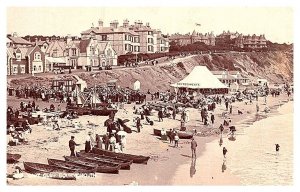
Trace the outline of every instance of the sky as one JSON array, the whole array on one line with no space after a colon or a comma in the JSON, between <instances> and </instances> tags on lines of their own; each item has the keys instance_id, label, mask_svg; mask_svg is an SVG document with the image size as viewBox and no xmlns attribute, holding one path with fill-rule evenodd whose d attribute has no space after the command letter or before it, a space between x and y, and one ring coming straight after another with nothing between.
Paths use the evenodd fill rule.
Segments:
<instances>
[{"instance_id":1,"label":"sky","mask_svg":"<svg viewBox=\"0 0 300 192\"><path fill-rule=\"evenodd\" d=\"M19 36L32 35L65 35L69 34L74 35L79 35L83 31L90 28L92 24L96 27L99 19L104 20L104 26L108 26L112 20L118 20L120 26L125 18L132 23L137 20L142 20L143 23L150 22L151 27L155 29L161 29L164 34L181 33L187 33L195 30L202 33L211 32L215 34L220 34L224 30L237 31L246 35L251 34L265 34L266 38L273 42L284 43L293 43L293 9L290 7L266 7L247 7L242 7L122 7L99 7L95 8L83 7L76 7L72 8L68 7L47 7L7 7L7 33L17 32ZM202 24L196 27L195 23Z\"/></svg>"}]
</instances>

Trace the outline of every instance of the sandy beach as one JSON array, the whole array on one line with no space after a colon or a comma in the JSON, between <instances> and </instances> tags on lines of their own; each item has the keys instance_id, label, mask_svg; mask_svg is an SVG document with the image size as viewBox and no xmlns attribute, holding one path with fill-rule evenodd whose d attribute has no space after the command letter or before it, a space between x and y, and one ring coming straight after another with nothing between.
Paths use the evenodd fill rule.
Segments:
<instances>
[{"instance_id":1,"label":"sandy beach","mask_svg":"<svg viewBox=\"0 0 300 192\"><path fill-rule=\"evenodd\" d=\"M151 156L147 165L132 164L131 170L121 170L119 174L115 175L97 173L95 178L80 178L75 181L68 181L49 179L38 177L25 173L25 178L18 180L7 179L8 185L127 185L134 181L141 185L241 185L241 179L230 171L230 166L226 171L222 172L223 157L221 147L217 144L220 138L218 127L223 121L221 115L225 110L224 104L218 105L214 112L216 119L215 125L204 126L198 109L189 108L190 114L190 120L186 125L189 130L197 129L198 134L194 137L198 144L197 153L197 159L195 163L192 162L190 146L190 140L179 140L179 148L175 148L167 142L161 141L158 137L153 135L153 128L166 128L164 129L177 128L180 126L180 117L178 114L175 120L165 118L163 122L158 122L157 111L150 118L154 120L154 126L144 124L140 133L135 132L127 135L127 143L125 149L126 153L146 155ZM8 152L22 154L19 165L23 167L22 162L27 161L43 163L47 163L47 158L63 159L62 155L69 155L68 141L71 135L75 135L75 141L81 145L76 148L77 151L82 150L84 146L85 137L89 131L100 134L105 133L106 129L103 125L107 117L93 116L82 116L74 120L82 123L82 128L64 128L59 131L48 130L42 126L32 125L33 132L28 137L29 142L27 145L9 146L7 148ZM256 101L251 104L246 104L243 102L237 102L233 103L233 113L230 117L232 121L231 125L237 126L237 133L242 135L242 130L246 129L256 121L278 113L277 108L288 101L286 94L282 94L278 97L269 96L266 103L271 110L270 114L262 111L265 106L263 98L259 98L258 103L260 107L260 112L256 115ZM133 113L133 104L125 105L127 113L123 110L119 110L115 117L130 120L127 124L134 130L132 119L136 116ZM8 97L8 105L17 105L21 101L12 97ZM228 143L227 140L228 127L225 127L225 132L223 136L224 145ZM7 173L12 173L14 165L7 164ZM91 127L87 125L87 120L99 126ZM51 104L41 102L39 107L48 106ZM238 109L242 111L242 115L237 114ZM228 151L232 151L230 147Z\"/></svg>"}]
</instances>

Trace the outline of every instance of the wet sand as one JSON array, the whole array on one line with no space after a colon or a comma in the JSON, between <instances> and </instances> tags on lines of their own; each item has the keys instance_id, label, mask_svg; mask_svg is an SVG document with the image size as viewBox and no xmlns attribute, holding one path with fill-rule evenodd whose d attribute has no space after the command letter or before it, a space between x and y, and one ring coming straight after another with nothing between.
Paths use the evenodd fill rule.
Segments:
<instances>
[{"instance_id":1,"label":"wet sand","mask_svg":"<svg viewBox=\"0 0 300 192\"><path fill-rule=\"evenodd\" d=\"M163 142L157 137L153 135L153 128L165 128L167 129L179 127L180 123L178 114L176 120L170 119L166 119L162 122L157 122L157 113L150 117L154 122L154 126L144 125L140 133L133 132L127 135L127 142L125 152L135 154L148 155L151 157L147 165L132 164L131 170L121 170L118 175L114 175L97 173L95 178L80 178L75 181L67 181L57 180L35 177L30 174L25 173L25 178L20 180L14 180L8 179L9 185L126 185L134 181L141 185L236 185L240 184L240 179L233 175L228 170L223 173L220 171L223 159L219 148L211 149L210 143L219 138L218 127L223 120L220 115L226 110L224 104L218 106L214 113L216 118L216 122L214 126L204 126L200 120L200 111L196 109L189 109L190 113L190 121L185 125L190 129L196 129L200 135L209 135L206 137L195 136L196 141L198 142L197 157L196 165L201 167L196 172L192 179L186 179L186 177L191 178L191 159L190 140L180 140L179 144L179 148L174 148L167 142ZM75 135L75 142L82 144L75 150L80 150L84 148L84 143L87 132L93 130L87 126L87 120L98 125L95 129L95 133L103 133L107 130L102 126L107 117L89 116L82 116L76 120L81 122L84 128L79 129L73 128L65 128L60 131L47 130L42 126L33 125L33 134L27 136L29 141L28 145L13 146L8 146L8 152L13 153L18 153L22 155L20 162L27 161L47 163L47 158L52 158L63 159L62 155L69 155L68 142L71 135ZM253 117L257 120L262 116L269 115L259 111L259 116L255 116L256 112L255 102L251 105L247 105L243 102L237 102L233 103L232 125L236 125L240 122L245 125L254 123L245 119L248 117ZM125 106L128 113L120 109L115 117L130 120L127 124L132 128L133 110L133 104ZM278 98L268 97L268 106L271 108L272 112L276 112L276 108L279 104L279 100L283 101L287 100L287 95L280 95ZM260 111L264 108L263 98L259 98ZM7 172L11 174L13 165L7 165ZM237 115L237 109L242 110L242 115ZM8 104L14 103L13 99L8 99ZM211 168L216 166L220 169L217 171ZM181 175L182 165L185 173ZM197 175L201 175L199 181ZM42 105L51 105L47 103ZM22 168L22 163L19 163Z\"/></svg>"}]
</instances>

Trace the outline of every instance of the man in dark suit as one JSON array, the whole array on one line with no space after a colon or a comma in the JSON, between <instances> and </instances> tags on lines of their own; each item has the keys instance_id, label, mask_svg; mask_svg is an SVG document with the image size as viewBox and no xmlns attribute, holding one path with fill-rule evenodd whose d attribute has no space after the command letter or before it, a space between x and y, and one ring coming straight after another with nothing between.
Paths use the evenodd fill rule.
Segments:
<instances>
[{"instance_id":1,"label":"man in dark suit","mask_svg":"<svg viewBox=\"0 0 300 192\"><path fill-rule=\"evenodd\" d=\"M74 136L71 136L71 140L69 140L69 146L71 153L70 157L71 156L76 156L75 153L75 146L76 146L80 145L78 144L74 141Z\"/></svg>"}]
</instances>

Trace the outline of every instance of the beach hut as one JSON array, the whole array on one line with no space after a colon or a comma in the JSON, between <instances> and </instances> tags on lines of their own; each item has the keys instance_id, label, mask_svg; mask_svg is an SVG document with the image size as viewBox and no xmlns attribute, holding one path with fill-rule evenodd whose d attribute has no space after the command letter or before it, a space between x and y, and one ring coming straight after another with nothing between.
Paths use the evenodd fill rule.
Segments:
<instances>
[{"instance_id":1,"label":"beach hut","mask_svg":"<svg viewBox=\"0 0 300 192\"><path fill-rule=\"evenodd\" d=\"M223 94L228 93L228 87L219 81L217 77L216 77L208 70L206 66L197 66L195 67L194 67L190 74L180 81L170 85L173 87L179 89L179 92L186 91L190 91L194 92L195 90L203 94Z\"/></svg>"},{"instance_id":2,"label":"beach hut","mask_svg":"<svg viewBox=\"0 0 300 192\"><path fill-rule=\"evenodd\" d=\"M133 83L133 89L136 91L140 90L140 82L141 81L137 80Z\"/></svg>"}]
</instances>

